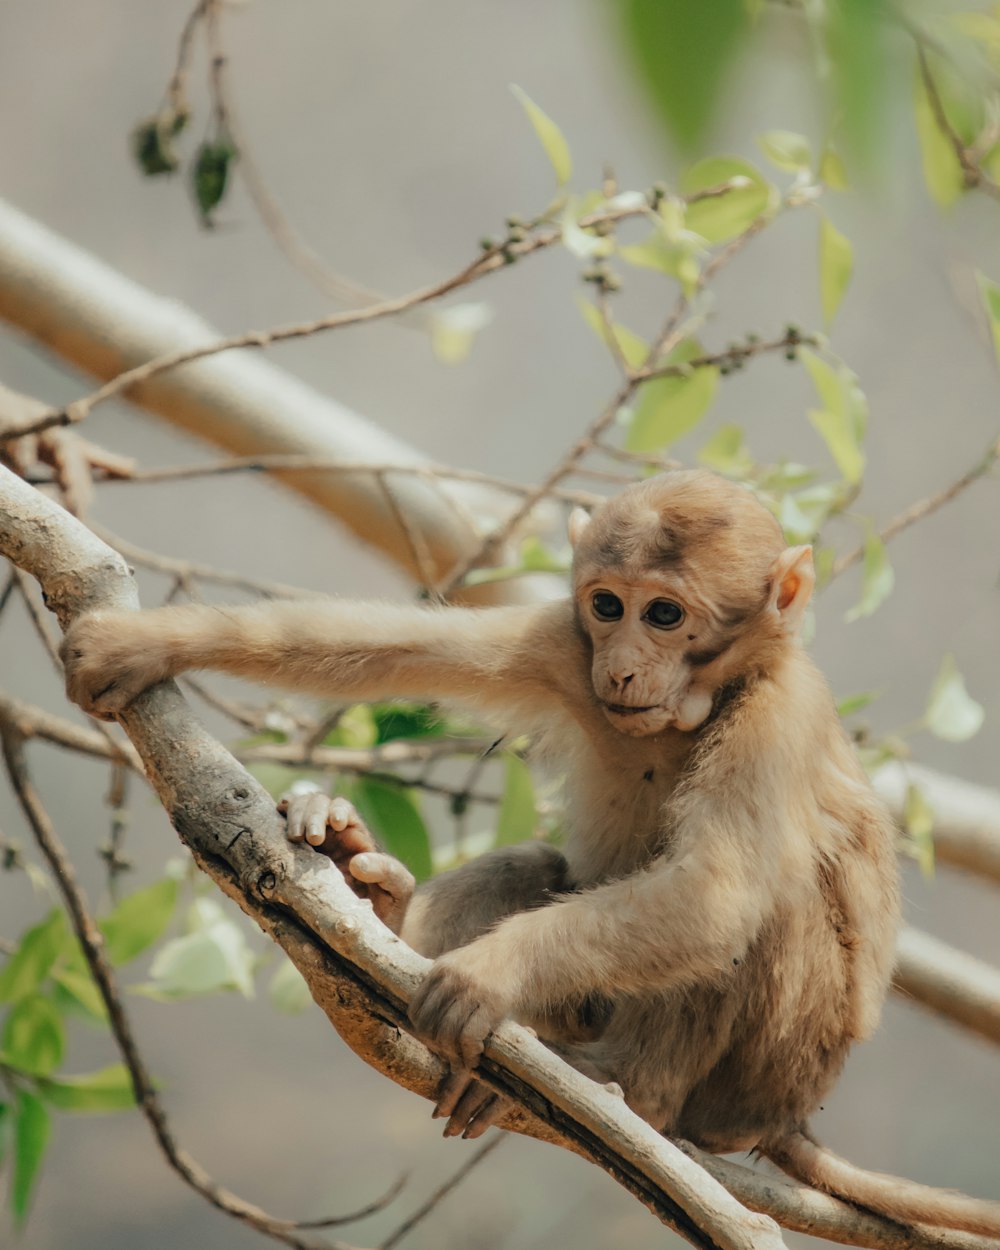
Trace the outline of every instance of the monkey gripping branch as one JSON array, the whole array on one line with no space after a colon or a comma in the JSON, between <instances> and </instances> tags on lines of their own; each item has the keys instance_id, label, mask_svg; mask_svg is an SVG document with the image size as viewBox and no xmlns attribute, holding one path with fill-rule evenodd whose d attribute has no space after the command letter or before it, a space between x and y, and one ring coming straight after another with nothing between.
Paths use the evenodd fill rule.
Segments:
<instances>
[{"instance_id":1,"label":"monkey gripping branch","mask_svg":"<svg viewBox=\"0 0 1000 1250\"><path fill-rule=\"evenodd\" d=\"M323 857L290 845L270 797L198 723L171 682L149 690L118 716L177 830L202 869L288 954L335 1027L364 1060L409 1089L434 1100L444 1072L439 1061L407 1032L406 1004L430 965L376 920L369 905L357 899ZM479 1072L487 1084L516 1105L501 1123L506 1127L561 1144L602 1166L667 1224L697 1246L727 1250L771 1250L783 1243L772 1218L749 1211L733 1196L795 1228L847 1243L883 1247L955 1247L966 1250L989 1243L985 1238L945 1230L902 1226L801 1186L755 1174L666 1139L633 1114L615 1093L579 1075L517 1025L503 1024L491 1037ZM39 580L48 604L64 629L79 615L97 609L135 610L138 598L124 561L74 518L5 469L0 469L0 552Z\"/></svg>"}]
</instances>

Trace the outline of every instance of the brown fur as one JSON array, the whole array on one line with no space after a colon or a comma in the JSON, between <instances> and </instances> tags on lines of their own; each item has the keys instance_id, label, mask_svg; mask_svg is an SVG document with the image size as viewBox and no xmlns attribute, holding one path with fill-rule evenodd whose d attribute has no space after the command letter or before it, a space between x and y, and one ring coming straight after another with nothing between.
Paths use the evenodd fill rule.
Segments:
<instances>
[{"instance_id":1,"label":"brown fur","mask_svg":"<svg viewBox=\"0 0 1000 1250\"><path fill-rule=\"evenodd\" d=\"M813 580L808 549L786 549L775 521L749 492L706 472L682 472L642 482L571 527L576 540L573 599L534 608L438 609L342 602L272 603L227 611L188 605L137 615L96 615L78 622L65 643L70 694L96 714L112 716L155 681L189 668L208 667L340 698L428 697L464 703L505 731L528 732L567 775L567 851L496 852L417 891L401 924L404 938L438 959L410 1007L417 1031L458 1066L473 1067L491 1028L507 1014L531 1025L582 1070L620 1084L629 1103L654 1125L716 1151L758 1148L800 1175L895 1216L984 1229L982 1218L923 1197L908 1216L890 1195L805 1151L799 1131L837 1077L851 1044L873 1032L890 978L898 906L893 830L839 724L828 689L796 639ZM685 618L674 628L655 628L644 613L662 598L682 606ZM593 595L615 596L622 619L600 619ZM456 1114L461 1122L476 1114L465 1095Z\"/></svg>"}]
</instances>

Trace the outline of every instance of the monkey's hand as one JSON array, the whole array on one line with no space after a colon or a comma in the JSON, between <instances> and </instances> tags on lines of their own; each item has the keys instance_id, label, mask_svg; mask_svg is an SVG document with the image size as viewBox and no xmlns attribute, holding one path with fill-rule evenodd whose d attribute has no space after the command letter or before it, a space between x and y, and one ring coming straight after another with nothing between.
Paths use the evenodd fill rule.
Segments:
<instances>
[{"instance_id":1,"label":"monkey's hand","mask_svg":"<svg viewBox=\"0 0 1000 1250\"><path fill-rule=\"evenodd\" d=\"M400 861L380 851L372 835L354 807L343 797L330 797L320 792L308 792L301 794L288 793L280 801L277 808L287 816L287 837L293 842L305 842L332 860L356 895L371 901L376 916L394 932L399 934L415 885L414 877Z\"/></svg>"},{"instance_id":2,"label":"monkey's hand","mask_svg":"<svg viewBox=\"0 0 1000 1250\"><path fill-rule=\"evenodd\" d=\"M515 999L512 985L505 984L510 976L510 968L492 966L488 936L439 956L410 1001L409 1015L417 1034L428 1046L447 1060L454 1070L471 1070L476 1066L488 1035L512 1010Z\"/></svg>"},{"instance_id":3,"label":"monkey's hand","mask_svg":"<svg viewBox=\"0 0 1000 1250\"><path fill-rule=\"evenodd\" d=\"M68 697L93 716L111 721L145 689L173 675L169 665L169 648L165 646L161 631L152 626L145 614L133 612L94 612L81 617L70 627L62 644L61 653L66 673L66 684Z\"/></svg>"}]
</instances>

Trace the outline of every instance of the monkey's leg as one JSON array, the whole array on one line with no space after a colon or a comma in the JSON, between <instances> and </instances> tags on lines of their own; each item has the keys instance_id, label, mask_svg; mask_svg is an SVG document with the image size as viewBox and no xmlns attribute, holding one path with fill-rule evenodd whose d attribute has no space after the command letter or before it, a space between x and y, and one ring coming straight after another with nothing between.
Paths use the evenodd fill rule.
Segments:
<instances>
[{"instance_id":1,"label":"monkey's leg","mask_svg":"<svg viewBox=\"0 0 1000 1250\"><path fill-rule=\"evenodd\" d=\"M496 923L511 915L546 905L556 895L571 889L566 860L556 848L541 842L531 842L495 850L421 885L417 890L408 911L401 935L413 949L431 958L468 943L488 932Z\"/></svg>"},{"instance_id":2,"label":"monkey's leg","mask_svg":"<svg viewBox=\"0 0 1000 1250\"><path fill-rule=\"evenodd\" d=\"M415 886L414 877L400 861L380 850L369 830L352 804L342 796L331 798L321 792L309 792L302 794L287 794L279 801L278 808L287 817L287 835L292 842L305 841L332 860L348 884L359 897L370 900L376 915L395 933L400 932Z\"/></svg>"}]
</instances>

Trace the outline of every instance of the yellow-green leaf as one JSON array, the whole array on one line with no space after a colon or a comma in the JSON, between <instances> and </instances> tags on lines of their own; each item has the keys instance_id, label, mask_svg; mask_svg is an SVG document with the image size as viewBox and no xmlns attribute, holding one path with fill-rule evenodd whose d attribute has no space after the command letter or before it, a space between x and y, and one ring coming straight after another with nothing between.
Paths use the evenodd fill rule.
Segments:
<instances>
[{"instance_id":1,"label":"yellow-green leaf","mask_svg":"<svg viewBox=\"0 0 1000 1250\"><path fill-rule=\"evenodd\" d=\"M792 172L809 171L812 163L812 154L809 140L804 136L795 132L777 129L765 132L757 136L757 142L763 153L773 164L782 169Z\"/></svg>"},{"instance_id":2,"label":"yellow-green leaf","mask_svg":"<svg viewBox=\"0 0 1000 1250\"><path fill-rule=\"evenodd\" d=\"M738 236L763 213L776 206L779 201L777 190L748 162L734 157L712 157L700 161L686 171L681 180L681 190L686 196L732 183L729 189L715 196L689 203L686 214L686 228L712 243L722 242Z\"/></svg>"},{"instance_id":3,"label":"yellow-green leaf","mask_svg":"<svg viewBox=\"0 0 1000 1250\"><path fill-rule=\"evenodd\" d=\"M891 593L894 586L894 572L883 543L875 530L870 530L865 539L864 548L862 596L858 604L846 614L846 621L851 622L872 614Z\"/></svg>"},{"instance_id":4,"label":"yellow-green leaf","mask_svg":"<svg viewBox=\"0 0 1000 1250\"><path fill-rule=\"evenodd\" d=\"M976 276L980 292L987 315L990 327L992 339L997 357L1000 362L1000 286L987 278L982 273L977 271Z\"/></svg>"},{"instance_id":5,"label":"yellow-green leaf","mask_svg":"<svg viewBox=\"0 0 1000 1250\"><path fill-rule=\"evenodd\" d=\"M115 1064L93 1072L74 1076L62 1076L58 1079L48 1078L38 1083L39 1092L46 1101L61 1110L89 1113L102 1113L131 1108L135 1103L134 1091L129 1073L123 1064Z\"/></svg>"},{"instance_id":6,"label":"yellow-green leaf","mask_svg":"<svg viewBox=\"0 0 1000 1250\"><path fill-rule=\"evenodd\" d=\"M952 142L939 125L922 77L918 68L916 81L914 107L916 127L921 151L922 168L926 185L931 196L940 207L947 208L965 191L964 174Z\"/></svg>"},{"instance_id":7,"label":"yellow-green leaf","mask_svg":"<svg viewBox=\"0 0 1000 1250\"><path fill-rule=\"evenodd\" d=\"M924 720L924 726L938 737L951 742L961 742L973 737L982 726L985 714L983 707L968 694L963 678L957 667L954 656L948 653L944 659L933 686Z\"/></svg>"},{"instance_id":8,"label":"yellow-green leaf","mask_svg":"<svg viewBox=\"0 0 1000 1250\"><path fill-rule=\"evenodd\" d=\"M753 461L745 445L742 427L736 424L730 423L721 426L708 442L704 444L697 454L697 458L700 463L721 473L735 477L742 477L748 474L753 467Z\"/></svg>"},{"instance_id":9,"label":"yellow-green leaf","mask_svg":"<svg viewBox=\"0 0 1000 1250\"><path fill-rule=\"evenodd\" d=\"M649 346L640 336L621 324L612 323L611 332L624 359L633 369L643 365L648 355ZM610 348L612 346L607 325L596 305L581 297L578 303L583 318L596 335Z\"/></svg>"},{"instance_id":10,"label":"yellow-green leaf","mask_svg":"<svg viewBox=\"0 0 1000 1250\"><path fill-rule=\"evenodd\" d=\"M821 157L819 168L819 177L830 189L838 191L848 191L850 185L845 166L842 158L835 148L828 144Z\"/></svg>"},{"instance_id":11,"label":"yellow-green leaf","mask_svg":"<svg viewBox=\"0 0 1000 1250\"><path fill-rule=\"evenodd\" d=\"M717 389L719 373L715 365L690 370L685 376L657 378L642 384L626 437L627 450L642 452L665 449L695 428L710 407ZM697 341L688 339L667 358L666 364L681 364L703 354Z\"/></svg>"},{"instance_id":12,"label":"yellow-green leaf","mask_svg":"<svg viewBox=\"0 0 1000 1250\"><path fill-rule=\"evenodd\" d=\"M534 786L530 770L521 758L513 754L506 754L505 759L505 777L504 788L498 816L495 842L497 846L510 845L524 841L533 834L537 823Z\"/></svg>"},{"instance_id":13,"label":"yellow-green leaf","mask_svg":"<svg viewBox=\"0 0 1000 1250\"><path fill-rule=\"evenodd\" d=\"M934 852L933 831L935 814L933 809L922 790L911 782L907 788L904 804L903 817L904 826L911 840L912 853L925 877L929 878L934 875Z\"/></svg>"},{"instance_id":14,"label":"yellow-green leaf","mask_svg":"<svg viewBox=\"0 0 1000 1250\"><path fill-rule=\"evenodd\" d=\"M477 335L492 319L492 309L484 302L458 304L434 313L431 320L431 345L435 355L443 364L459 364L467 358Z\"/></svg>"},{"instance_id":15,"label":"yellow-green leaf","mask_svg":"<svg viewBox=\"0 0 1000 1250\"><path fill-rule=\"evenodd\" d=\"M558 184L561 188L568 182L572 174L572 161L568 145L560 129L552 119L516 84L511 84L511 90L523 108L554 170Z\"/></svg>"},{"instance_id":16,"label":"yellow-green leaf","mask_svg":"<svg viewBox=\"0 0 1000 1250\"><path fill-rule=\"evenodd\" d=\"M853 269L853 250L850 241L834 227L825 216L821 219L819 241L819 255L821 303L825 325L830 327L851 278Z\"/></svg>"},{"instance_id":17,"label":"yellow-green leaf","mask_svg":"<svg viewBox=\"0 0 1000 1250\"><path fill-rule=\"evenodd\" d=\"M867 423L867 404L853 374L844 367L836 369L815 353L807 349L801 349L800 356L812 379L823 407L819 410L811 410L809 414L810 421L821 435L845 480L853 486L861 480L865 466L865 457L861 446Z\"/></svg>"}]
</instances>

